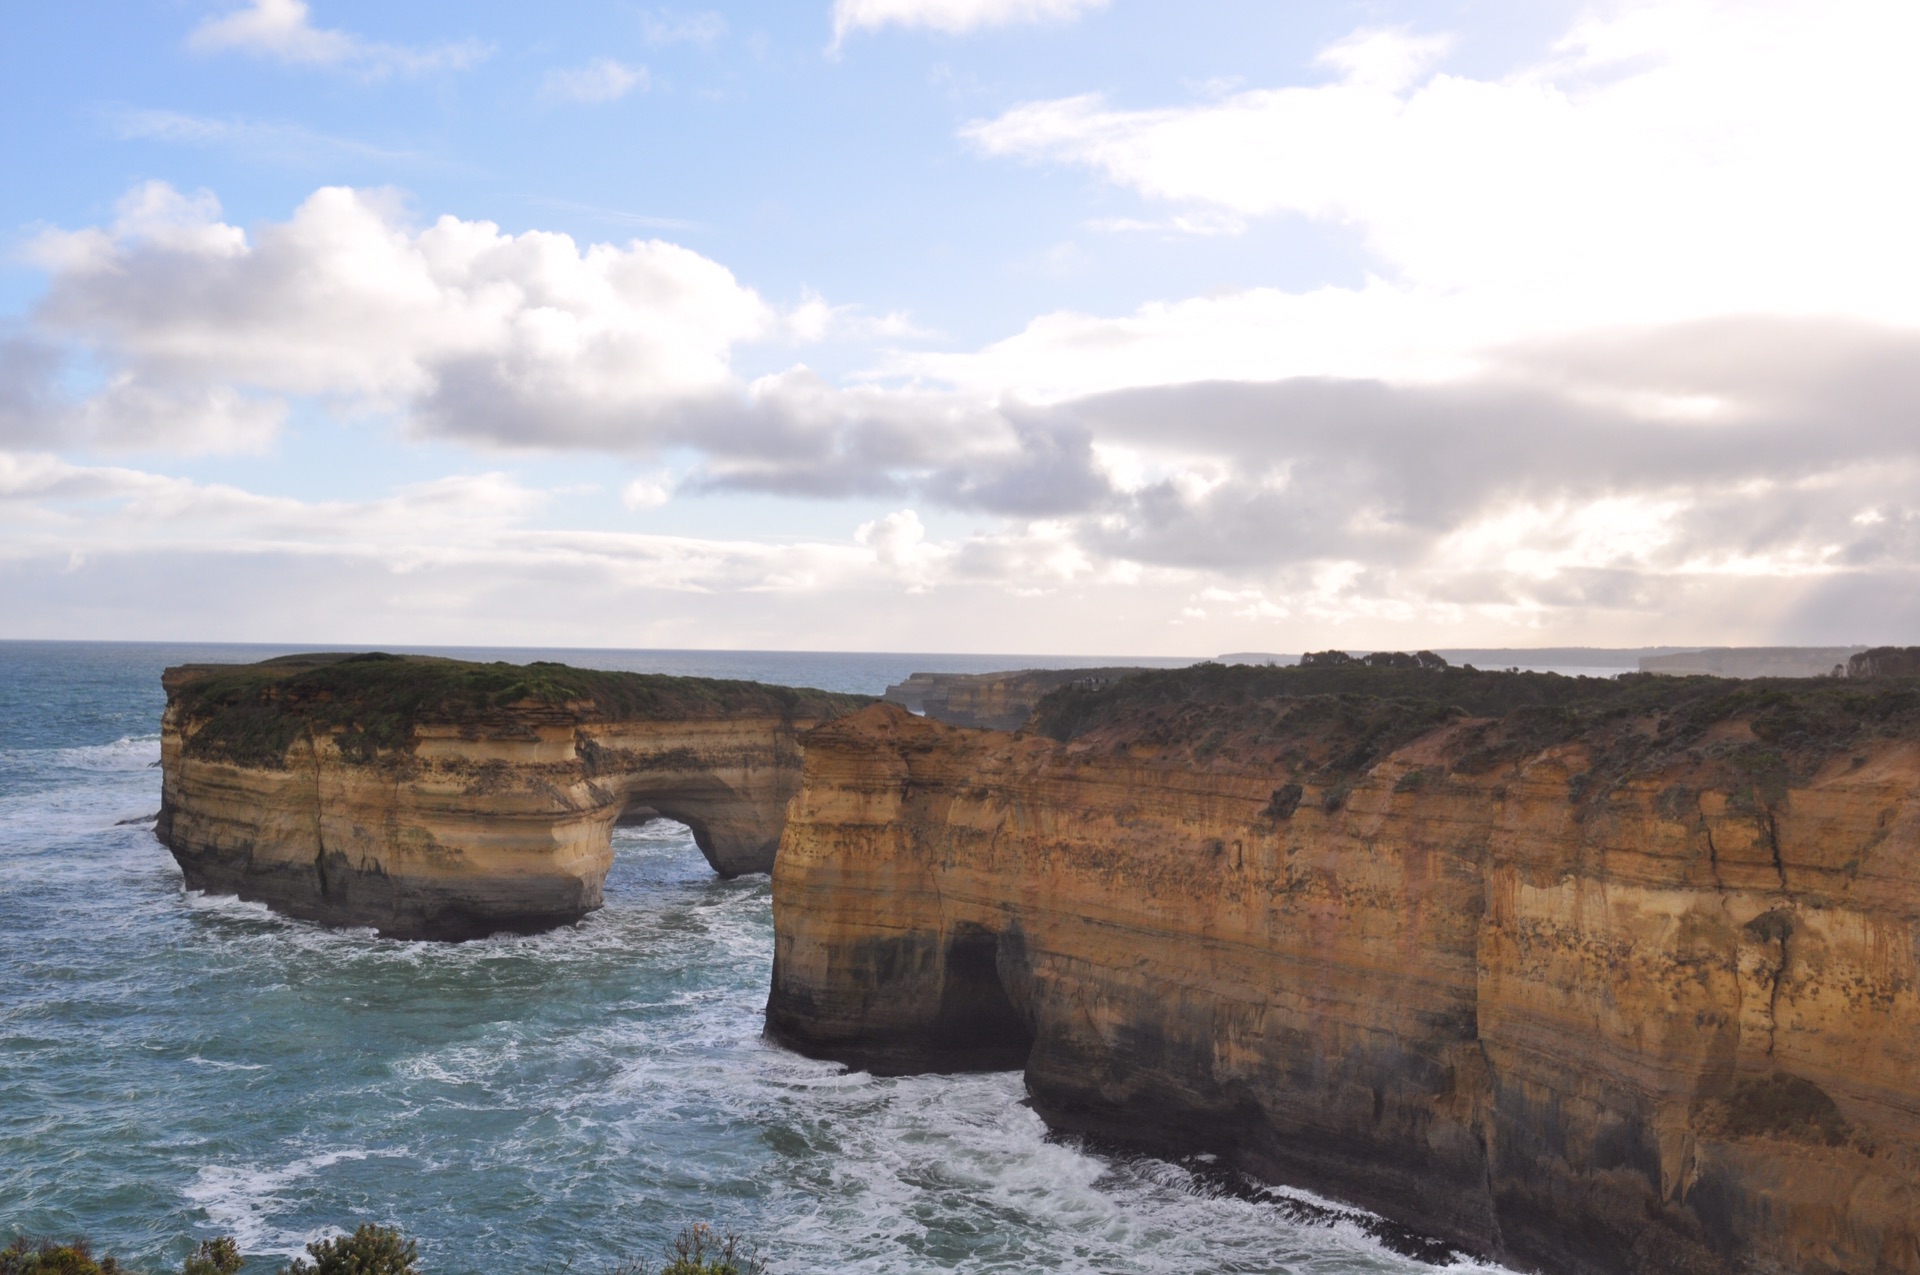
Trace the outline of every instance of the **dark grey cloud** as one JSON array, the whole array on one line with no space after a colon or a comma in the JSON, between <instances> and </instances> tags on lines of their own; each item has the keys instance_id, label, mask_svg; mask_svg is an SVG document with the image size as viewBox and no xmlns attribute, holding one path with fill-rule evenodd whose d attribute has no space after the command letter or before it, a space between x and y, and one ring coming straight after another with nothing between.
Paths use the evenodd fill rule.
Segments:
<instances>
[{"instance_id":1,"label":"dark grey cloud","mask_svg":"<svg viewBox=\"0 0 1920 1275\"><path fill-rule=\"evenodd\" d=\"M0 446L33 448L51 445L59 439L59 426L70 409L57 390L57 379L65 361L59 348L29 334L0 333Z\"/></svg>"},{"instance_id":2,"label":"dark grey cloud","mask_svg":"<svg viewBox=\"0 0 1920 1275\"><path fill-rule=\"evenodd\" d=\"M1839 322L1742 319L1573 340L1506 351L1481 378L1436 386L1306 378L1274 383L1208 383L1123 391L1068 403L1056 411L1095 437L1155 451L1214 457L1229 476L1198 496L1168 480L1128 494L1122 520L1104 519L1085 533L1102 553L1169 565L1246 569L1332 555L1392 564L1414 561L1442 536L1505 504L1672 498L1685 506L1670 554L1767 554L1823 534L1855 555L1887 552L1896 533L1877 521L1854 522L1870 504L1899 500L1920 465L1920 334Z\"/></svg>"},{"instance_id":3,"label":"dark grey cloud","mask_svg":"<svg viewBox=\"0 0 1920 1275\"><path fill-rule=\"evenodd\" d=\"M1111 483L1096 462L1091 431L1072 423L1036 419L1023 411L1010 420L1014 449L940 467L920 481L918 490L927 499L951 507L1025 518L1037 518L1083 513L1108 507L1116 496Z\"/></svg>"}]
</instances>

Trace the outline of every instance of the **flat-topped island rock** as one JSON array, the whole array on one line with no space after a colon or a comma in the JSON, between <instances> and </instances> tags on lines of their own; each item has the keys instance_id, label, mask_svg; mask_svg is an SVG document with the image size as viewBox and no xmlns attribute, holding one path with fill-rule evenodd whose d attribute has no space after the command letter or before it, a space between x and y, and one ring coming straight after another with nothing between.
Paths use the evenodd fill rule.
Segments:
<instances>
[{"instance_id":1,"label":"flat-topped island rock","mask_svg":"<svg viewBox=\"0 0 1920 1275\"><path fill-rule=\"evenodd\" d=\"M653 813L685 823L714 869L726 876L769 871L801 772L801 735L871 701L864 697L745 682L589 670L544 663L520 666L377 654L293 656L251 665L192 665L167 670L162 739L163 801L156 833L179 861L189 887L261 901L286 914L342 925L369 926L393 937L456 939L566 924L599 907L616 822Z\"/></svg>"},{"instance_id":2,"label":"flat-topped island rock","mask_svg":"<svg viewBox=\"0 0 1920 1275\"><path fill-rule=\"evenodd\" d=\"M1013 731L1023 725L1041 698L1064 685L1103 688L1121 679L1147 670L1133 666L1051 669L1039 668L975 674L919 671L885 689L882 698L914 712L954 725Z\"/></svg>"}]
</instances>

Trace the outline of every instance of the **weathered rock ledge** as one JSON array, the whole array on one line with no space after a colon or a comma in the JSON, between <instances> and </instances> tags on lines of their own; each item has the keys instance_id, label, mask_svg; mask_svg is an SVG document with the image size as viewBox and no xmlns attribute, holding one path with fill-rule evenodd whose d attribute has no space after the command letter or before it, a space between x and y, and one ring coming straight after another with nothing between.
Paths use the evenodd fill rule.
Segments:
<instances>
[{"instance_id":1,"label":"weathered rock ledge","mask_svg":"<svg viewBox=\"0 0 1920 1275\"><path fill-rule=\"evenodd\" d=\"M1913 683L1749 683L1636 676L1612 682L1451 670L1202 668L1136 676L1102 693L1068 690L1043 701L1030 734L961 730L881 704L814 731L774 875L776 950L768 1029L802 1051L885 1072L1024 1066L1032 1102L1052 1124L1170 1151L1211 1151L1258 1175L1342 1197L1511 1265L1561 1272L1920 1272L1920 688Z\"/></svg>"},{"instance_id":2,"label":"weathered rock ledge","mask_svg":"<svg viewBox=\"0 0 1920 1275\"><path fill-rule=\"evenodd\" d=\"M376 655L292 657L248 666L189 666L167 670L162 743L163 805L155 832L181 865L189 887L260 900L287 914L342 925L371 926L394 937L455 939L565 924L600 906L615 822L648 809L687 824L711 864L724 875L768 871L801 770L801 734L870 700L742 682Z\"/></svg>"}]
</instances>

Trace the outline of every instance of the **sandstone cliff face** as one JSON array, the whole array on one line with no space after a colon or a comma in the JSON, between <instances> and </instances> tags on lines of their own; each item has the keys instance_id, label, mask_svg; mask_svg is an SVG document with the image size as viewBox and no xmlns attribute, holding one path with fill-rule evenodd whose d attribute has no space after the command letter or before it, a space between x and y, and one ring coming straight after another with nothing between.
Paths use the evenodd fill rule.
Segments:
<instances>
[{"instance_id":1,"label":"sandstone cliff face","mask_svg":"<svg viewBox=\"0 0 1920 1275\"><path fill-rule=\"evenodd\" d=\"M1326 731L1300 706L1278 702L1176 721L1150 713L1070 740L958 730L881 705L814 731L775 874L776 953L769 1030L804 1051L884 1071L1024 1065L1033 1102L1052 1123L1166 1149L1219 1151L1256 1174L1341 1196L1520 1267L1579 1272L1920 1271L1920 731L1900 725L1828 748L1778 747L1780 713L1736 711L1686 727L1650 712L1571 732L1451 714L1389 736L1360 764L1333 754L1365 733Z\"/></svg>"},{"instance_id":2,"label":"sandstone cliff face","mask_svg":"<svg viewBox=\"0 0 1920 1275\"><path fill-rule=\"evenodd\" d=\"M1845 676L1857 678L1909 678L1920 676L1920 647L1879 647L1852 655L1845 665Z\"/></svg>"},{"instance_id":3,"label":"sandstone cliff face","mask_svg":"<svg viewBox=\"0 0 1920 1275\"><path fill-rule=\"evenodd\" d=\"M163 806L156 833L180 861L188 886L260 900L285 913L335 924L371 926L392 937L455 939L565 924L600 906L614 824L626 813L648 809L687 824L715 870L727 875L770 870L790 798L800 782L800 734L860 700L755 687L738 702L687 697L620 721L593 699L460 704L460 712L427 701L375 719L338 690L323 691L318 714L297 698L308 682L336 675L325 666L289 664L276 676L253 679L242 694L209 704L204 679L225 675L217 668L170 670L162 740ZM380 672L403 683L408 669Z\"/></svg>"}]
</instances>

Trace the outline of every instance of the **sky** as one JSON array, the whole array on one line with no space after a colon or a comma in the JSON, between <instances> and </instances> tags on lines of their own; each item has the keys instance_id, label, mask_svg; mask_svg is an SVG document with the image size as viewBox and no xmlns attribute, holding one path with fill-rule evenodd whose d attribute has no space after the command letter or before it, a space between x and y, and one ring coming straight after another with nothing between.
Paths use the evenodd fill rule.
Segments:
<instances>
[{"instance_id":1,"label":"sky","mask_svg":"<svg viewBox=\"0 0 1920 1275\"><path fill-rule=\"evenodd\" d=\"M798 0L687 5L336 0L18 0L0 11L0 637L1166 655L1402 647L1920 642L1920 76L1920 7L1907 0Z\"/></svg>"}]
</instances>

